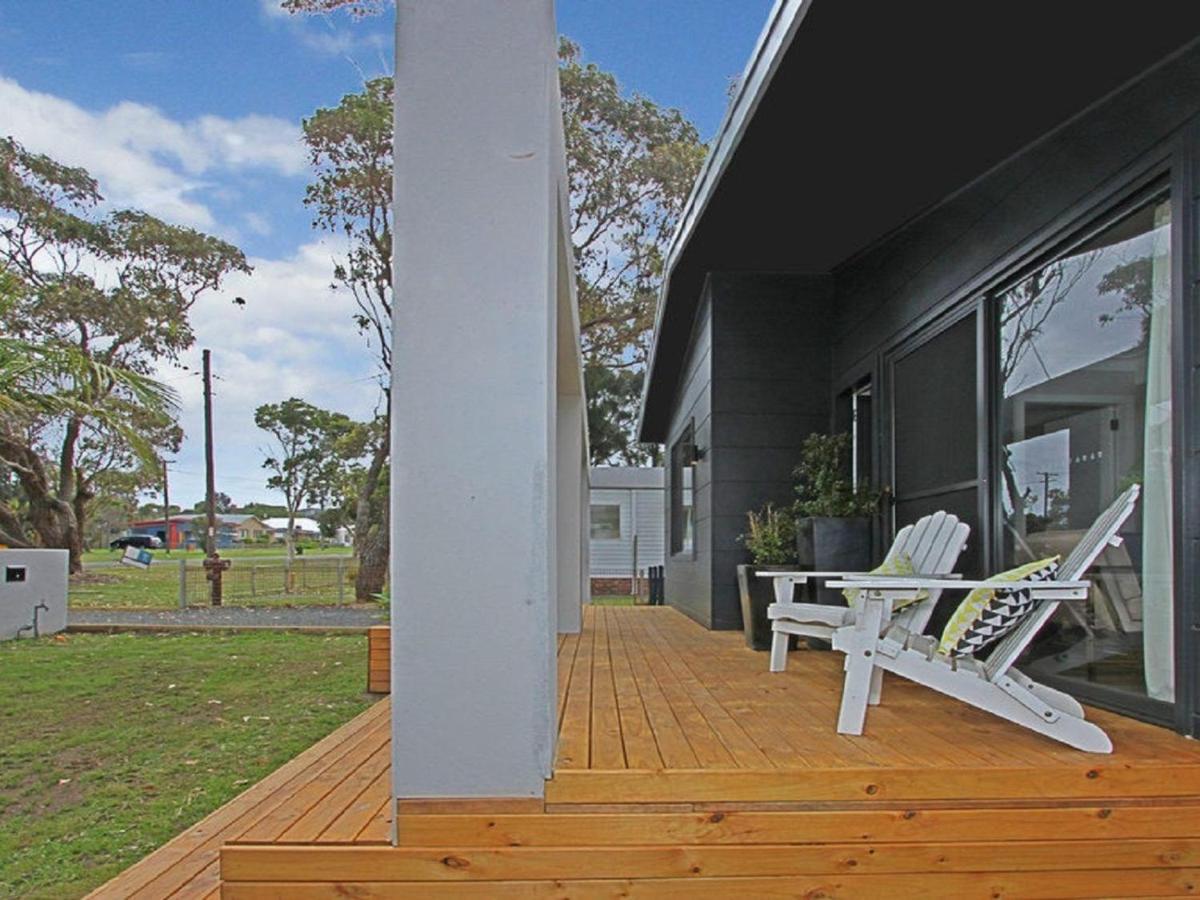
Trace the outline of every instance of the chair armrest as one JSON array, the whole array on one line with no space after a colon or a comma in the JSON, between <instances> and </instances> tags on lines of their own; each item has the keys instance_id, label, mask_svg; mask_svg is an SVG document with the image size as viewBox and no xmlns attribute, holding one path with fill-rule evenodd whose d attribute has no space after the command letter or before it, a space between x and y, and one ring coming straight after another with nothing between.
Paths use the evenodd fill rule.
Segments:
<instances>
[{"instance_id":1,"label":"chair armrest","mask_svg":"<svg viewBox=\"0 0 1200 900\"><path fill-rule=\"evenodd\" d=\"M830 579L835 578L849 579L870 578L885 578L893 576L874 575L870 573L866 573L839 571L819 571L804 570L800 571L757 571L753 573L756 577L777 579L784 578L799 580L806 580L810 578ZM922 573L917 573L912 577L953 580L961 579L962 575L958 573L934 574L926 575Z\"/></svg>"},{"instance_id":2,"label":"chair armrest","mask_svg":"<svg viewBox=\"0 0 1200 900\"><path fill-rule=\"evenodd\" d=\"M924 576L918 577L888 576L868 576L851 578L828 582L826 587L868 591L886 590L890 591L923 589L944 590L973 590L979 588L989 588L1006 591L1023 590L1028 589L1035 592L1035 596L1064 594L1068 600L1080 591L1086 592L1091 586L1089 581L1000 581L932 578Z\"/></svg>"}]
</instances>

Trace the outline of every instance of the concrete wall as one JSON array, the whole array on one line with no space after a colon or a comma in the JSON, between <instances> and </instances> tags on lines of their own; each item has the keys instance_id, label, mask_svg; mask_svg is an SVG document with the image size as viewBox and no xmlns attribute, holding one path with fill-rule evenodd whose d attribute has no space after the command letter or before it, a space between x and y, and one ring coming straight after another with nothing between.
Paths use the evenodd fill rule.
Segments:
<instances>
[{"instance_id":1,"label":"concrete wall","mask_svg":"<svg viewBox=\"0 0 1200 900\"><path fill-rule=\"evenodd\" d=\"M393 787L397 797L541 796L554 753L555 633L576 626L587 562L581 544L586 452L569 238L565 229L565 168L557 90L556 31L551 0L402 0L397 4L395 284L392 467Z\"/></svg>"},{"instance_id":2,"label":"concrete wall","mask_svg":"<svg viewBox=\"0 0 1200 900\"><path fill-rule=\"evenodd\" d=\"M67 617L68 555L66 550L19 549L0 549L0 640L32 636L32 630L22 630L33 624L35 606L44 602L48 608L38 611L38 634L51 634L65 630Z\"/></svg>"}]
</instances>

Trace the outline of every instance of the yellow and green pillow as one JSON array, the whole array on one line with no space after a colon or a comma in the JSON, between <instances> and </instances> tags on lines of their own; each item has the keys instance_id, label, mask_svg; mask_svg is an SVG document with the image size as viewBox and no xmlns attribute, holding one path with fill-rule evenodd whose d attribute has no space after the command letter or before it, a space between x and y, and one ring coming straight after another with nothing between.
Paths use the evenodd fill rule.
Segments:
<instances>
[{"instance_id":1,"label":"yellow and green pillow","mask_svg":"<svg viewBox=\"0 0 1200 900\"><path fill-rule=\"evenodd\" d=\"M967 595L944 628L937 651L952 658L973 655L1010 631L1034 605L1029 590L1005 590L1002 586L1004 582L1052 580L1057 571L1059 558L1055 556L1022 565L991 577L987 581L998 586L977 588Z\"/></svg>"},{"instance_id":2,"label":"yellow and green pillow","mask_svg":"<svg viewBox=\"0 0 1200 900\"><path fill-rule=\"evenodd\" d=\"M916 574L910 555L906 553L899 553L895 556L886 560L879 566L865 574L874 575L886 575L904 577L910 577ZM924 590L918 590L912 597L896 600L893 604L893 610L905 607L928 597L928 592ZM842 591L849 605L853 606L860 592L859 590L847 588Z\"/></svg>"}]
</instances>

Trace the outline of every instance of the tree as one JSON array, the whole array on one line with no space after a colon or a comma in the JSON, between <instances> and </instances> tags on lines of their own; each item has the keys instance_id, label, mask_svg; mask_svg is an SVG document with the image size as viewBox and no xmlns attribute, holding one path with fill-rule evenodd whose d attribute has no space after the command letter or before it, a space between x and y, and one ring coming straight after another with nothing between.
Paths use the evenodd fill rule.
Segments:
<instances>
[{"instance_id":1,"label":"tree","mask_svg":"<svg viewBox=\"0 0 1200 900\"><path fill-rule=\"evenodd\" d=\"M630 436L636 429L637 409L642 389L642 373L626 369L616 369L594 364L586 367L585 372L590 459L593 465L658 465L661 461L661 453L657 445L631 443Z\"/></svg>"},{"instance_id":2,"label":"tree","mask_svg":"<svg viewBox=\"0 0 1200 900\"><path fill-rule=\"evenodd\" d=\"M666 109L639 95L623 96L613 76L581 60L579 47L565 38L560 45L560 77L572 204L572 240L576 251L583 351L587 365L633 372L619 381L626 388L644 368L667 243L706 152L696 130L678 110ZM314 227L347 236L351 249L347 260L335 267L335 280L353 294L356 321L376 353L384 385L390 372L392 303L391 240L393 79L382 77L367 81L362 92L345 96L337 107L319 109L302 124L316 178L306 192L306 202L314 211ZM389 400L385 386L383 412L378 418L370 463L363 473L355 519L355 544L360 563L356 593L360 600L381 592L386 575L388 518L387 492ZM593 422L602 406L623 423L620 431L610 431L610 449L597 459L645 460L649 451L633 447L637 394L628 391L590 399ZM327 14L339 9L356 17L374 14L391 5L385 0L284 0L282 7L292 13ZM624 405L613 410L616 395Z\"/></svg>"},{"instance_id":3,"label":"tree","mask_svg":"<svg viewBox=\"0 0 1200 900\"><path fill-rule=\"evenodd\" d=\"M236 509L239 513L253 516L261 520L269 518L282 517L286 515L287 511L286 507L275 504L268 504L256 502L245 503Z\"/></svg>"},{"instance_id":4,"label":"tree","mask_svg":"<svg viewBox=\"0 0 1200 900\"><path fill-rule=\"evenodd\" d=\"M572 215L572 237L576 258L582 348L588 364L638 370L644 367L669 240L707 151L695 127L679 110L660 106L638 93L624 95L615 77L592 63L583 63L579 45L564 37L559 42L559 67Z\"/></svg>"},{"instance_id":5,"label":"tree","mask_svg":"<svg viewBox=\"0 0 1200 900\"><path fill-rule=\"evenodd\" d=\"M286 540L289 562L294 556L294 538L295 520L300 509L306 503L325 507L340 486L340 471L343 464L337 453L338 442L353 428L354 423L345 415L320 409L298 398L291 398L280 403L261 405L255 412L255 424L274 438L275 444L262 465L272 473L266 485L283 493L288 519Z\"/></svg>"},{"instance_id":6,"label":"tree","mask_svg":"<svg viewBox=\"0 0 1200 900\"><path fill-rule=\"evenodd\" d=\"M349 291L355 303L354 319L377 357L383 396L382 411L371 426L359 431L363 449L370 459L357 484L354 539L359 565L356 581L356 599L366 600L384 591L389 553L388 459L390 423L390 394L387 386L391 367L392 268L392 78L369 80L361 93L345 95L337 107L319 109L301 125L316 177L306 190L305 202L314 212L314 227L344 235L350 245L346 260L335 264L334 279Z\"/></svg>"},{"instance_id":7,"label":"tree","mask_svg":"<svg viewBox=\"0 0 1200 900\"><path fill-rule=\"evenodd\" d=\"M139 518L137 498L142 488L142 479L139 472L110 471L94 478L95 492L84 527L83 540L86 549L106 548L111 540L125 531L132 519ZM162 508L159 506L145 518L157 519L162 517Z\"/></svg>"},{"instance_id":8,"label":"tree","mask_svg":"<svg viewBox=\"0 0 1200 900\"><path fill-rule=\"evenodd\" d=\"M231 497L223 492L217 491L214 495L214 510L217 514L230 513L234 511L236 506ZM208 508L207 499L205 498L197 502L193 507L193 511L207 514Z\"/></svg>"},{"instance_id":9,"label":"tree","mask_svg":"<svg viewBox=\"0 0 1200 900\"><path fill-rule=\"evenodd\" d=\"M97 183L87 172L29 152L10 138L0 140L0 267L20 283L0 315L0 333L13 340L36 344L52 368L30 383L50 401L24 410L8 409L0 420L0 460L18 485L18 501L0 506L0 527L11 536L70 551L71 571L80 571L84 525L99 473L141 470L147 485L157 482L156 454L177 449L182 434L174 422L174 395L147 377L155 363L173 360L194 341L187 313L201 295L218 287L229 271L250 271L242 253L233 246L192 229L170 225L138 210L114 210L98 217L97 208L102 200Z\"/></svg>"}]
</instances>

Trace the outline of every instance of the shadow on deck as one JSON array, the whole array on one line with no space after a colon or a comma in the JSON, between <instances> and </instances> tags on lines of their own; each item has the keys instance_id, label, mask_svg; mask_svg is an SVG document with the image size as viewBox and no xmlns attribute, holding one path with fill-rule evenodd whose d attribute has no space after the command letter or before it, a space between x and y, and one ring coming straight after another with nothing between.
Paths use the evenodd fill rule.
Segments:
<instances>
[{"instance_id":1,"label":"shadow on deck","mask_svg":"<svg viewBox=\"0 0 1200 900\"><path fill-rule=\"evenodd\" d=\"M383 701L98 891L97 897L307 898L314 897L475 897L758 896L1085 897L1184 896L1200 893L1200 746L1168 731L1096 710L1088 714L1111 734L1117 752L1106 757L1077 752L914 685L891 679L861 738L834 733L841 669L838 653L796 652L785 674L768 674L765 655L746 650L739 634L709 632L669 608L591 608L582 635L560 638L558 760L544 800L401 801L396 815L400 847L390 847L388 704Z\"/></svg>"}]
</instances>

